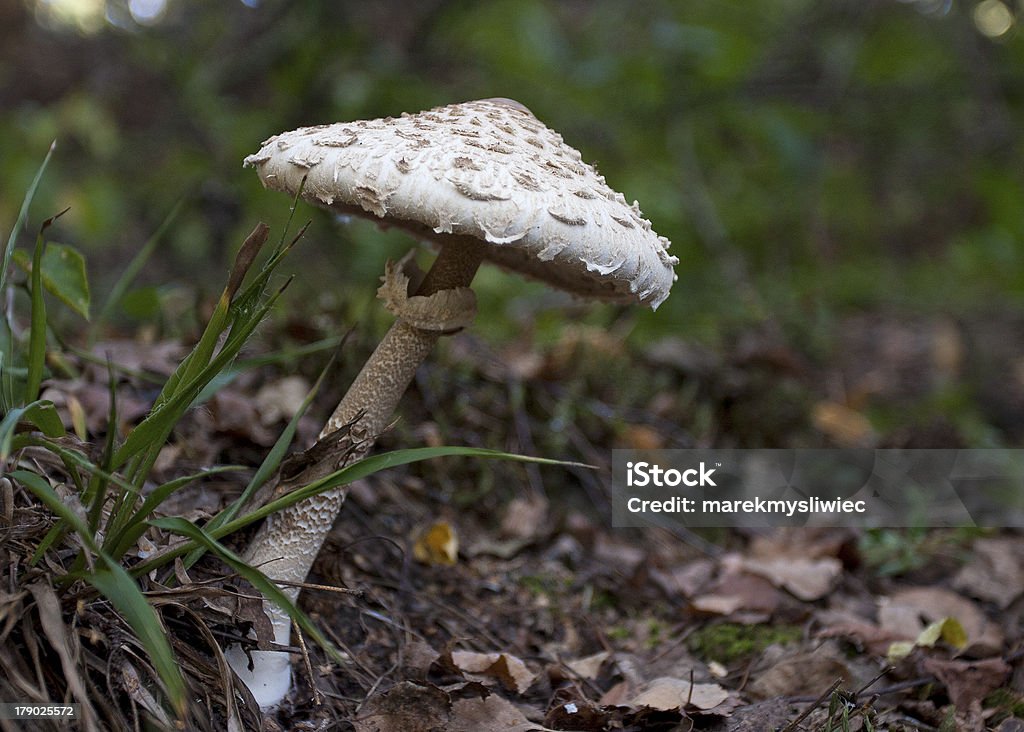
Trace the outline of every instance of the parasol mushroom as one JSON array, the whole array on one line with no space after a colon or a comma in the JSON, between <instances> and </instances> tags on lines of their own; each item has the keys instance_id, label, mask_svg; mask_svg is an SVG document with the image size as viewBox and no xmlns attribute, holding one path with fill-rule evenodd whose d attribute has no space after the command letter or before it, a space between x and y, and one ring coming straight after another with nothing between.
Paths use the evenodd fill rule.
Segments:
<instances>
[{"instance_id":1,"label":"parasol mushroom","mask_svg":"<svg viewBox=\"0 0 1024 732\"><path fill-rule=\"evenodd\" d=\"M388 266L378 295L397 318L323 429L321 439L345 427L349 459L364 454L387 424L405 389L439 337L471 324L476 302L469 286L480 264L486 260L582 297L658 307L669 294L678 260L668 253L669 241L657 235L634 202L631 206L580 155L522 105L509 99L484 99L397 117L302 128L270 138L244 164L255 167L265 187L294 194L301 189L306 201L341 214L358 215L401 228L439 248L437 258L425 276L416 271L409 257ZM343 495L339 488L268 517L247 551L247 559L276 581L302 583L339 511ZM232 665L264 709L276 706L291 687L287 652L254 651L252 672L238 647L228 650ZM278 645L289 643L290 620L279 608L268 607ZM296 587L283 587L293 600L298 594Z\"/></svg>"}]
</instances>

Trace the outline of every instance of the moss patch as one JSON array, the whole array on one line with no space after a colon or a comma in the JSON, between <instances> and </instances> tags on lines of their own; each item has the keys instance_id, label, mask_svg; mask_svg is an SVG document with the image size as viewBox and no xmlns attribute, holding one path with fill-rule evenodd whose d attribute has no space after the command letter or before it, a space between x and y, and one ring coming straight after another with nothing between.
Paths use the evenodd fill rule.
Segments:
<instances>
[{"instance_id":1,"label":"moss patch","mask_svg":"<svg viewBox=\"0 0 1024 732\"><path fill-rule=\"evenodd\" d=\"M708 626L694 633L689 642L691 651L706 660L715 660L721 663L728 664L747 658L761 652L771 644L785 644L798 641L802 635L801 627L789 625L776 626L758 625L746 625L731 623L722 623Z\"/></svg>"}]
</instances>

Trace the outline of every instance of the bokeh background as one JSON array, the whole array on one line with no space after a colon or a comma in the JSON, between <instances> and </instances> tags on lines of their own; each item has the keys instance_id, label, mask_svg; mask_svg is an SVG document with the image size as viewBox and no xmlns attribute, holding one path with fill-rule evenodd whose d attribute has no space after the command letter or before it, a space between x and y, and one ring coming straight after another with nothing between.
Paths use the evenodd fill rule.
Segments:
<instances>
[{"instance_id":1,"label":"bokeh background","mask_svg":"<svg viewBox=\"0 0 1024 732\"><path fill-rule=\"evenodd\" d=\"M779 403L729 417L734 425L767 419L759 431L730 433L739 444L1019 445L1024 439L1024 6L1022 0L757 0L712 2L577 0L384 0L372 3L343 0L0 0L0 225L9 232L24 193L52 139L59 144L34 205L28 229L67 205L53 237L85 252L97 300L178 202L185 201L142 275L115 311L115 326L127 331L155 322L166 336L186 331L196 302L219 291L233 252L258 219L281 231L290 202L263 189L240 161L276 132L303 125L389 115L490 95L516 98L559 132L650 218L681 260L675 292L657 313L580 306L542 288L488 268L476 280L483 313L473 332L493 344L555 342L571 323L609 332L685 386L688 376L757 362L769 370L735 388L772 394ZM314 221L290 268L297 276L284 305L297 315L387 326L371 298L384 262L410 246L404 237L363 222L345 223L304 205L296 216ZM798 401L809 429L781 432L774 412ZM721 434L688 412L696 442L714 443ZM802 389L787 391L784 383L796 373ZM661 413L675 423L679 402Z\"/></svg>"}]
</instances>

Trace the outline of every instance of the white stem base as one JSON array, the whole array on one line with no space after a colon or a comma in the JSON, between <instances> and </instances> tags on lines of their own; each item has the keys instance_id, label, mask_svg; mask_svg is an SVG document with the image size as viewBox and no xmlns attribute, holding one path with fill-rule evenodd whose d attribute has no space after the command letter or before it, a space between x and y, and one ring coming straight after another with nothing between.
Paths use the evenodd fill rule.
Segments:
<instances>
[{"instance_id":1,"label":"white stem base","mask_svg":"<svg viewBox=\"0 0 1024 732\"><path fill-rule=\"evenodd\" d=\"M283 651L252 651L253 670L248 670L249 658L239 645L235 644L225 648L225 657L232 669L250 691L262 711L272 711L278 707L291 688L290 653ZM271 603L264 604L271 617L274 629L275 642L279 645L290 645L290 635L291 623L287 616Z\"/></svg>"}]
</instances>

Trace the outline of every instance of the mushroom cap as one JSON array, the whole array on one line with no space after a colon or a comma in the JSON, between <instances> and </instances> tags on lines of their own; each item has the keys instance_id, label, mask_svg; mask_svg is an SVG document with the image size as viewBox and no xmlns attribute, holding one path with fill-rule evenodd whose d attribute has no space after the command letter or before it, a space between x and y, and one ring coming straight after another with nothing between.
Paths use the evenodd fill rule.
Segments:
<instances>
[{"instance_id":1,"label":"mushroom cap","mask_svg":"<svg viewBox=\"0 0 1024 732\"><path fill-rule=\"evenodd\" d=\"M679 260L668 253L669 240L656 234L635 203L630 205L556 133L537 120L527 108L511 100L491 99L455 104L401 117L306 127L271 137L244 164L256 168L264 186L294 195L306 177L302 198L337 213L359 215L403 228L442 245L447 237L470 238L484 244L484 258L579 296L657 306L665 300L676 277L673 268Z\"/></svg>"}]
</instances>

